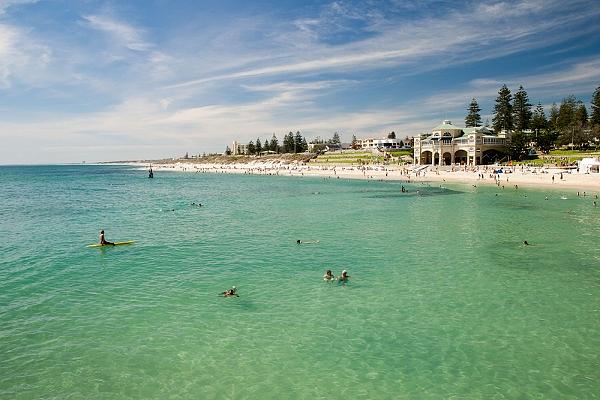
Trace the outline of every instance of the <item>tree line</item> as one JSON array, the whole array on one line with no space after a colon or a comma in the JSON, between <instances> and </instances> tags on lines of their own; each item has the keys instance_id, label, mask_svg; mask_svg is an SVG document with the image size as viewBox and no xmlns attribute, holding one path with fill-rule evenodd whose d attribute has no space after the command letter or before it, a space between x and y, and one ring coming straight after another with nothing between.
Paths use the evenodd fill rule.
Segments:
<instances>
[{"instance_id":1,"label":"tree line","mask_svg":"<svg viewBox=\"0 0 600 400\"><path fill-rule=\"evenodd\" d=\"M493 111L493 115L491 128L497 133L504 131L512 133L509 152L513 158L521 159L525 157L530 143L535 143L539 150L546 153L554 147L568 145L582 149L589 147L590 143L600 138L600 87L596 88L591 98L591 113L590 115L583 101L572 95L565 97L559 105L553 103L547 115L540 102L533 109L526 91L521 85L513 95L507 86L503 85L498 92ZM479 104L474 97L469 105L465 123L468 128L482 126ZM489 121L484 125L489 127Z\"/></svg>"},{"instance_id":2,"label":"tree line","mask_svg":"<svg viewBox=\"0 0 600 400\"><path fill-rule=\"evenodd\" d=\"M271 152L280 154L287 153L302 153L308 151L308 143L305 137L298 131L295 133L290 132L284 136L281 145L275 133L273 134L270 140L266 138L263 142L259 137L254 141L250 141L247 145L247 154L254 155L259 155L265 152ZM326 141L319 138L312 141L312 143L325 145L328 144L341 144L339 133L335 132L332 138ZM231 155L231 149L227 145L225 153L227 155Z\"/></svg>"}]
</instances>

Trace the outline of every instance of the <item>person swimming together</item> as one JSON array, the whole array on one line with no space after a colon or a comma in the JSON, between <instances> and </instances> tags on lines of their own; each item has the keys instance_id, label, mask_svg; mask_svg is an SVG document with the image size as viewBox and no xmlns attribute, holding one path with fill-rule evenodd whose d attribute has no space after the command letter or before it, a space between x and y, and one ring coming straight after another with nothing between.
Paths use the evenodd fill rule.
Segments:
<instances>
[{"instance_id":1,"label":"person swimming together","mask_svg":"<svg viewBox=\"0 0 600 400\"><path fill-rule=\"evenodd\" d=\"M232 297L234 296L239 297L238 293L237 295L237 290L235 286L231 287L233 288L227 290L227 291L220 293L225 297Z\"/></svg>"},{"instance_id":2,"label":"person swimming together","mask_svg":"<svg viewBox=\"0 0 600 400\"><path fill-rule=\"evenodd\" d=\"M112 242L108 242L105 238L104 230L101 230L100 232L99 239L100 245L104 246L107 245L116 245Z\"/></svg>"},{"instance_id":3,"label":"person swimming together","mask_svg":"<svg viewBox=\"0 0 600 400\"><path fill-rule=\"evenodd\" d=\"M323 278L326 281L331 281L336 280L336 277L333 275L331 270L327 270Z\"/></svg>"},{"instance_id":4,"label":"person swimming together","mask_svg":"<svg viewBox=\"0 0 600 400\"><path fill-rule=\"evenodd\" d=\"M340 277L337 279L342 282L347 282L349 280L350 276L348 275L346 270L343 270Z\"/></svg>"}]
</instances>

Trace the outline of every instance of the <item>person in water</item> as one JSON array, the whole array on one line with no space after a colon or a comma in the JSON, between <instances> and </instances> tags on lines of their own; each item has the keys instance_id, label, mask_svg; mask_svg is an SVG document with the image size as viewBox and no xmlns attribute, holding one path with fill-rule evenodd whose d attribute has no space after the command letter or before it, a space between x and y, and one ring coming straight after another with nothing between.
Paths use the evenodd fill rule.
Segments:
<instances>
[{"instance_id":1,"label":"person in water","mask_svg":"<svg viewBox=\"0 0 600 400\"><path fill-rule=\"evenodd\" d=\"M105 245L114 245L114 243L112 242L108 242L105 238L104 230L101 230L100 233L99 237L100 245L104 246Z\"/></svg>"},{"instance_id":2,"label":"person in water","mask_svg":"<svg viewBox=\"0 0 600 400\"><path fill-rule=\"evenodd\" d=\"M349 280L350 276L348 275L346 270L343 270L340 277L337 279L342 282L347 282Z\"/></svg>"},{"instance_id":3,"label":"person in water","mask_svg":"<svg viewBox=\"0 0 600 400\"><path fill-rule=\"evenodd\" d=\"M299 239L295 242L298 244L314 244L319 243L319 240L299 240Z\"/></svg>"},{"instance_id":4,"label":"person in water","mask_svg":"<svg viewBox=\"0 0 600 400\"><path fill-rule=\"evenodd\" d=\"M331 270L327 270L323 278L326 281L332 281L336 279L334 275L333 275Z\"/></svg>"},{"instance_id":5,"label":"person in water","mask_svg":"<svg viewBox=\"0 0 600 400\"><path fill-rule=\"evenodd\" d=\"M222 292L222 295L225 297L232 297L234 296L239 297L238 293L237 295L237 290L235 286L231 287L233 288L226 290L228 291Z\"/></svg>"},{"instance_id":6,"label":"person in water","mask_svg":"<svg viewBox=\"0 0 600 400\"><path fill-rule=\"evenodd\" d=\"M529 244L527 240L525 240L523 241L523 245L524 245L528 246Z\"/></svg>"}]
</instances>

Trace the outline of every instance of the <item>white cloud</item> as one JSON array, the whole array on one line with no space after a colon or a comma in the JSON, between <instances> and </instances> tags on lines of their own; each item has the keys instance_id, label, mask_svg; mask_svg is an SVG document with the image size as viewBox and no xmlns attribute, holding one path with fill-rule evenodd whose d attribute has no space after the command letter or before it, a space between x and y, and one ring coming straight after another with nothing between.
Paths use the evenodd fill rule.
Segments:
<instances>
[{"instance_id":1,"label":"white cloud","mask_svg":"<svg viewBox=\"0 0 600 400\"><path fill-rule=\"evenodd\" d=\"M0 22L0 86L7 87L18 79L42 82L60 95L65 88L84 87L92 91L74 91L73 101L106 93L101 105L74 116L59 112L50 117L32 112L18 122L11 122L10 110L0 117L0 135L8 144L17 135L39 143L72 143L72 150L101 146L122 151L130 142L152 154L160 153L161 148L189 148L190 144L205 151L222 150L230 139L249 140L299 130L309 137L319 135L327 138L335 131L359 136L378 135L394 129L401 137L430 129L444 117L463 116L470 98L491 102L503 82L513 89L523 84L531 97L554 93L566 94L600 80L600 61L593 58L549 66L547 72L533 71L529 74L486 75L478 72L468 84L431 95L436 89L428 87L417 93L390 93L384 86L384 79L403 80L410 76L461 64L465 65L558 43L597 29L590 22L600 14L600 6L588 7L586 12L554 14L563 7L556 1L479 2L465 11L450 10L441 14L422 12L418 7L404 3L403 7L426 17L406 18L397 13L381 14L366 1L357 9L340 2L329 4L314 16L303 15L294 20L268 20L269 16L231 20L211 31L175 32L165 29L162 44L150 42L150 31L132 24L113 12L90 12L73 24L77 28L92 29L108 42L89 35L95 46L57 35L45 39L38 31ZM358 34L334 40L339 33L347 34L355 24L360 27ZM0 0L0 16L8 6L23 2ZM383 88L381 102L373 92L372 81ZM347 102L336 90L356 100Z\"/></svg>"},{"instance_id":2,"label":"white cloud","mask_svg":"<svg viewBox=\"0 0 600 400\"><path fill-rule=\"evenodd\" d=\"M40 0L0 0L0 15L4 14L9 7L23 5L36 3Z\"/></svg>"},{"instance_id":3,"label":"white cloud","mask_svg":"<svg viewBox=\"0 0 600 400\"><path fill-rule=\"evenodd\" d=\"M130 50L139 51L149 51L154 46L142 39L143 31L125 23L114 19L105 15L88 15L83 17L83 18L91 28L105 32L114 40Z\"/></svg>"},{"instance_id":4,"label":"white cloud","mask_svg":"<svg viewBox=\"0 0 600 400\"><path fill-rule=\"evenodd\" d=\"M591 92L600 83L600 58L592 58L575 62L565 65L563 69L558 71L554 67L552 72L529 75L500 77L495 79L481 78L472 80L466 88L436 94L428 97L421 102L430 109L449 110L461 107L466 108L472 97L477 98L480 104L485 101L493 100L498 94L500 88L504 83L514 92L522 84L527 91L531 101L537 103L537 99L555 95L560 92L563 96L585 92Z\"/></svg>"},{"instance_id":5,"label":"white cloud","mask_svg":"<svg viewBox=\"0 0 600 400\"><path fill-rule=\"evenodd\" d=\"M38 77L43 74L46 67L50 62L51 58L51 52L49 48L36 42L29 37L23 29L13 26L0 23L0 87L6 88L10 87L15 79L24 79L30 82L38 81Z\"/></svg>"},{"instance_id":6,"label":"white cloud","mask_svg":"<svg viewBox=\"0 0 600 400\"><path fill-rule=\"evenodd\" d=\"M402 67L402 72L408 74L445 68L452 65L482 61L557 43L582 34L582 29L568 29L600 14L600 7L590 8L586 14L573 13L551 18L543 18L561 9L558 2L522 1L521 2L485 3L470 11L450 12L442 17L432 17L411 21L386 20L380 15L360 16L337 3L332 4L319 18L304 18L292 21L291 25L279 25L271 35L278 38L267 45L270 51L261 63L248 68L241 65L226 72L208 71L195 79L189 79L165 86L166 89L176 89L218 81L229 81L260 77L296 76L301 74L330 72L335 73L344 73ZM325 30L330 29L332 14L341 15L345 18L361 18L365 20L371 35L345 44L331 45L318 40ZM529 19L532 14L537 18L533 24Z\"/></svg>"}]
</instances>

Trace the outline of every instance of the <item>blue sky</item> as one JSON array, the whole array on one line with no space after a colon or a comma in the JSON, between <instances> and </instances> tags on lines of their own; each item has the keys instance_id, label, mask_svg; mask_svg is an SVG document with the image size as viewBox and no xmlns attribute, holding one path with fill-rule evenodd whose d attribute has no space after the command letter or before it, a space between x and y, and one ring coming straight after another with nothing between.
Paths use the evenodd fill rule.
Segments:
<instances>
[{"instance_id":1,"label":"blue sky","mask_svg":"<svg viewBox=\"0 0 600 400\"><path fill-rule=\"evenodd\" d=\"M506 83L513 92L522 84L535 105L539 100L546 108L572 93L587 104L600 79L600 1L525 0L521 1L307 1L123 1L0 0L0 164L79 162L159 158L207 152L221 152L235 139L243 142L299 130L308 138L329 138L336 131L348 142L354 133L357 137L380 136L393 130L402 138L427 131L446 118L462 125L471 97L478 98L484 120L490 117L499 86Z\"/></svg>"}]
</instances>

